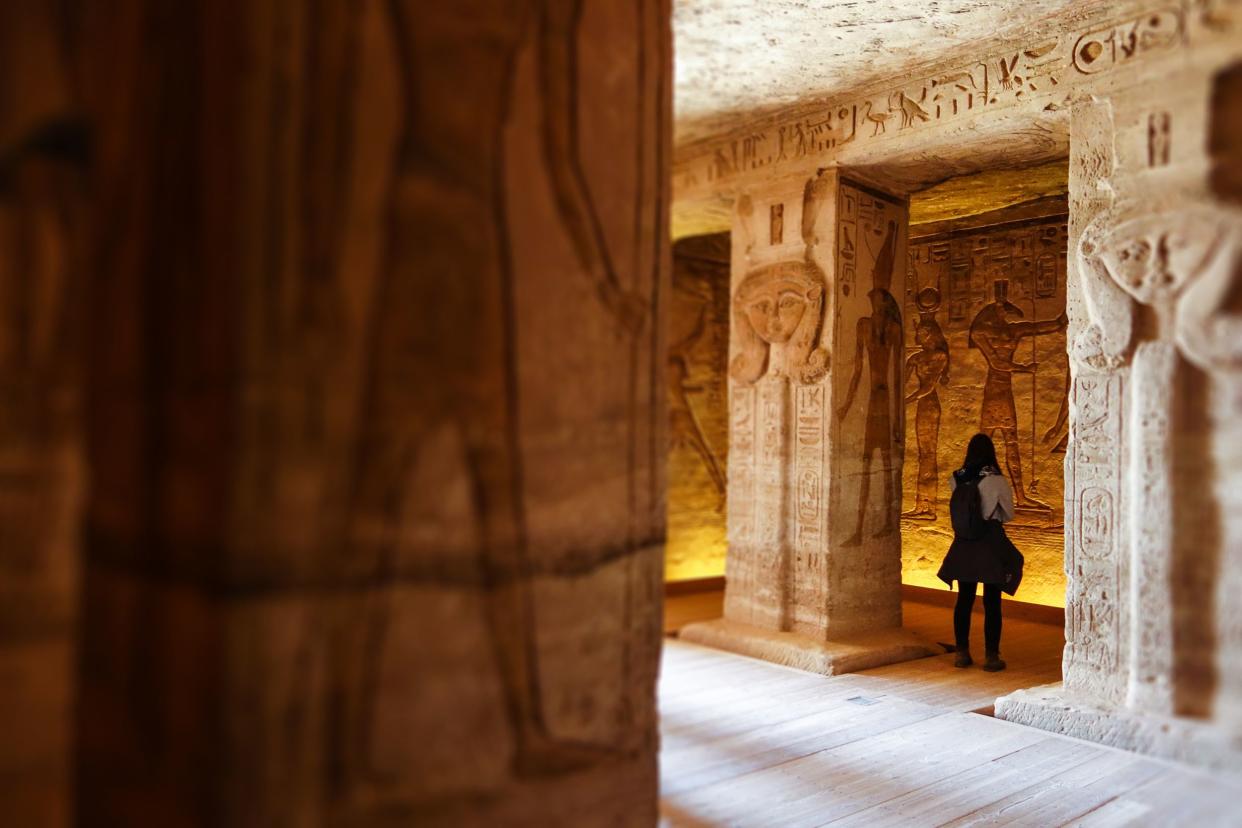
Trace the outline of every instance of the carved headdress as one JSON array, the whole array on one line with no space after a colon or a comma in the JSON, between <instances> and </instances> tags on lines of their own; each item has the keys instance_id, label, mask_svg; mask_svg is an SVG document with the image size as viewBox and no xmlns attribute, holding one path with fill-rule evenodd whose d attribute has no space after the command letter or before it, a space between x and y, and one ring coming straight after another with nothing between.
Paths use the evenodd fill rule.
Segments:
<instances>
[{"instance_id":1,"label":"carved headdress","mask_svg":"<svg viewBox=\"0 0 1242 828\"><path fill-rule=\"evenodd\" d=\"M816 265L801 261L788 261L762 267L747 274L733 298L734 332L740 351L731 363L730 372L734 379L747 384L754 382L768 372L772 347L784 348L783 371L804 383L818 382L827 372L828 353L819 345L823 324L825 287L823 275Z\"/></svg>"}]
</instances>

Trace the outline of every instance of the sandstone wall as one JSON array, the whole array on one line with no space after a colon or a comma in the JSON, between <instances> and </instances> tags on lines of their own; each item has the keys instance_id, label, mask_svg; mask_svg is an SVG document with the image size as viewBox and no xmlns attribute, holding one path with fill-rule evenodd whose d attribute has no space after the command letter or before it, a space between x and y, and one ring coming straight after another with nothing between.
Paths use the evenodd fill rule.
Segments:
<instances>
[{"instance_id":1,"label":"sandstone wall","mask_svg":"<svg viewBox=\"0 0 1242 828\"><path fill-rule=\"evenodd\" d=\"M724 575L726 550L726 491L728 440L727 368L729 341L729 233L682 239L674 244L668 363L669 444L668 465L668 535L665 566L666 580L673 581Z\"/></svg>"},{"instance_id":2,"label":"sandstone wall","mask_svg":"<svg viewBox=\"0 0 1242 828\"><path fill-rule=\"evenodd\" d=\"M969 437L982 430L994 437L1001 466L1016 492L1017 516L1005 529L1027 558L1024 579L1018 600L1064 606L1064 455L1068 437L1068 361L1063 324L1048 325L1065 311L1067 229L1064 198L1050 204L1036 205L1043 217L1022 217L1033 209L1018 208L912 228L905 299L907 350L905 385L907 411L902 524L903 583L943 589L935 574L953 537L948 509L951 472L960 466ZM1010 358L993 360L971 341L974 328L981 338L1000 335L1016 346ZM996 290L1003 290L1010 307L1004 327L987 326L985 308L996 307ZM989 372L1008 380L1010 394L988 391ZM1007 441L1003 410L1011 401L1016 429Z\"/></svg>"}]
</instances>

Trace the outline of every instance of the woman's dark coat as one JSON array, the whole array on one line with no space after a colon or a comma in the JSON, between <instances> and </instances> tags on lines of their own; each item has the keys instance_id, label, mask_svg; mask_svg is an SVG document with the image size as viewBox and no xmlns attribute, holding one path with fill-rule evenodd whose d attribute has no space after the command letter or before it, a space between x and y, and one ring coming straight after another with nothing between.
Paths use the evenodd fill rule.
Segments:
<instances>
[{"instance_id":1,"label":"woman's dark coat","mask_svg":"<svg viewBox=\"0 0 1242 828\"><path fill-rule=\"evenodd\" d=\"M936 576L951 587L954 581L1001 585L1003 591L1012 596L1016 593L1022 579L1024 559L1021 553L1008 538L1001 522L995 519L986 521L987 529L980 538L970 539L955 537Z\"/></svg>"}]
</instances>

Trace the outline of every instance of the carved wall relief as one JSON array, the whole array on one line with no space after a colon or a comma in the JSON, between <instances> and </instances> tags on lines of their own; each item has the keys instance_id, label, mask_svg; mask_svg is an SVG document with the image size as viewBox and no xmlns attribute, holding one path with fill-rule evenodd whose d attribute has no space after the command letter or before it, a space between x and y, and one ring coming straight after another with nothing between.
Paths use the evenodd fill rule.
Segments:
<instances>
[{"instance_id":1,"label":"carved wall relief","mask_svg":"<svg viewBox=\"0 0 1242 828\"><path fill-rule=\"evenodd\" d=\"M726 233L682 239L673 246L673 290L669 307L670 340L666 380L669 417L668 537L666 542L665 573L668 580L714 576L724 573L726 548L725 504L728 421L727 387L730 235Z\"/></svg>"},{"instance_id":2,"label":"carved wall relief","mask_svg":"<svg viewBox=\"0 0 1242 828\"><path fill-rule=\"evenodd\" d=\"M1064 311L1054 319L1025 320L1023 311L1008 298L1009 280L997 279L993 284L993 300L979 311L970 325L969 340L970 346L980 351L987 365L978 430L994 438L1004 458L1005 472L1013 489L1015 508L1051 511L1051 507L1029 495L1024 482L1013 388L1013 375L1019 373L1035 372L1038 364L1034 361L1023 362L1015 359L1019 344L1026 338L1043 335L1064 333L1067 323Z\"/></svg>"},{"instance_id":3,"label":"carved wall relief","mask_svg":"<svg viewBox=\"0 0 1242 828\"><path fill-rule=\"evenodd\" d=\"M799 261L777 263L759 268L746 276L738 288L733 299L734 333L739 352L730 365L730 375L740 383L752 383L767 375L786 376L806 384L821 380L827 370L827 353L820 343L824 310L824 279L818 268L812 264Z\"/></svg>"},{"instance_id":4,"label":"carved wall relief","mask_svg":"<svg viewBox=\"0 0 1242 828\"><path fill-rule=\"evenodd\" d=\"M909 387L911 378L916 380L914 389L909 392L904 404L917 403L914 426L917 448L917 481L914 507L902 513L903 517L916 520L935 520L937 512L937 494L939 479L937 455L942 410L937 387L949 384L950 356L948 343L935 316L941 305L939 288L928 286L918 291L915 299L919 316L913 337L919 349L906 359L905 385Z\"/></svg>"},{"instance_id":5,"label":"carved wall relief","mask_svg":"<svg viewBox=\"0 0 1242 828\"><path fill-rule=\"evenodd\" d=\"M899 391L904 365L902 317L901 308L891 291L905 224L905 205L870 191L843 183L840 190L839 215L839 299L838 336L849 345L844 352L852 355L849 379L836 412L841 434L859 396L859 385L865 381L861 443L844 448L848 455L857 452L857 498L847 525L853 528L843 542L847 546L861 545L868 511L879 510L880 516L870 535L881 538L896 531L899 500L901 447L903 439L903 396ZM871 504L871 478L877 455L883 496L878 505ZM866 274L858 285L859 272Z\"/></svg>"},{"instance_id":6,"label":"carved wall relief","mask_svg":"<svg viewBox=\"0 0 1242 828\"><path fill-rule=\"evenodd\" d=\"M1066 216L1060 213L1030 219L980 218L980 226L928 233L915 226L908 251L905 302L906 318L916 320L906 331L904 403L914 407L904 432L909 451L903 473L906 495L902 517L903 581L932 587L951 532L948 514L949 474L960 465L967 440L979 430L992 434L1004 472L1014 486L1018 514L1010 531L1028 558L1022 600L1059 605L1064 601L1062 539L1063 461L1069 415L1068 366L1064 328L1067 235Z\"/></svg>"}]
</instances>

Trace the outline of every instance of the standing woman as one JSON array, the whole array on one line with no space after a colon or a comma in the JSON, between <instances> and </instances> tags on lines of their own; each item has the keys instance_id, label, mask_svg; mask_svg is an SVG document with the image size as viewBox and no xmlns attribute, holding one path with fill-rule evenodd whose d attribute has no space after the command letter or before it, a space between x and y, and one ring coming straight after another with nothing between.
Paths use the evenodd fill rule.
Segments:
<instances>
[{"instance_id":1,"label":"standing woman","mask_svg":"<svg viewBox=\"0 0 1242 828\"><path fill-rule=\"evenodd\" d=\"M950 506L955 536L937 576L951 587L954 580L958 581L959 593L954 612L954 627L956 643L955 667L969 667L973 662L969 650L970 622L978 584L983 583L985 662L983 670L993 672L1005 669L1006 663L998 657L1002 625L1000 592L1015 593L1022 576L1022 556L1006 536L1002 524L1014 518L1012 487L999 471L994 444L989 436L979 433L970 439L962 467L953 473L951 483L953 494Z\"/></svg>"}]
</instances>

